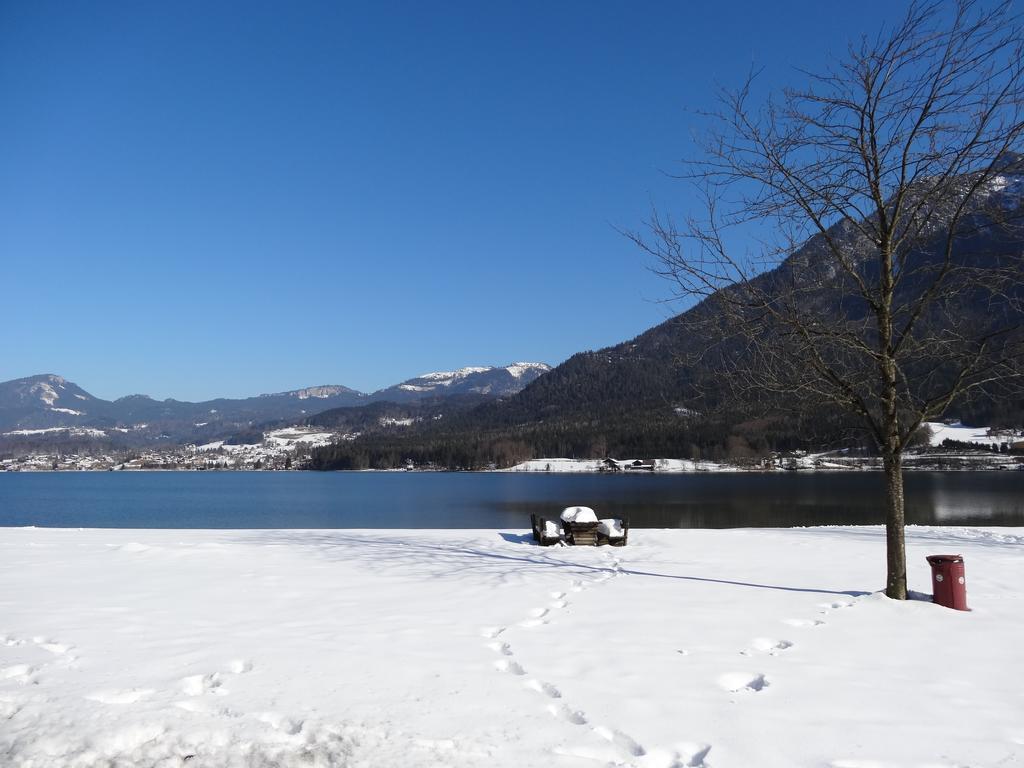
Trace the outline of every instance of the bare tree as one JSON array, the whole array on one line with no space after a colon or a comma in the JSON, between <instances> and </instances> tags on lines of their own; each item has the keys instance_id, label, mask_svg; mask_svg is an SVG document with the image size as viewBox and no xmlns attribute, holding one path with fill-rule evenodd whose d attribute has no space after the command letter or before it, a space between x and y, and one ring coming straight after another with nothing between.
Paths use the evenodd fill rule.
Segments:
<instances>
[{"instance_id":1,"label":"bare tree","mask_svg":"<svg viewBox=\"0 0 1024 768\"><path fill-rule=\"evenodd\" d=\"M655 212L646 231L628 235L655 259L655 271L670 279L679 298L704 300L681 317L693 346L692 367L715 372L709 380L725 403L737 403L736 396L805 409L824 408L858 419L881 454L886 480L887 596L905 600L907 592L904 529L903 454L918 428L965 398L1019 381L1021 369L1024 265L1018 219L1024 187L1024 163L1016 154L1024 134L1024 70L1020 24L1008 1L987 9L970 0L955 3L914 3L898 24L852 45L827 73L803 73L807 86L783 91L754 107L755 75L736 91L722 91L719 109L703 115L710 123L695 160L685 161L682 177L694 183L703 197L702 212L678 221ZM750 248L736 245L767 230L773 234Z\"/></svg>"}]
</instances>

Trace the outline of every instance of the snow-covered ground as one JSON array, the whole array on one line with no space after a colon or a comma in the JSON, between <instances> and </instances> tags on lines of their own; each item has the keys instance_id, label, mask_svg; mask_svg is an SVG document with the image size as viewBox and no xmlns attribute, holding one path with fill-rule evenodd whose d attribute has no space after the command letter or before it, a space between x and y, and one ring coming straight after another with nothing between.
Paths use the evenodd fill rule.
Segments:
<instances>
[{"instance_id":1,"label":"snow-covered ground","mask_svg":"<svg viewBox=\"0 0 1024 768\"><path fill-rule=\"evenodd\" d=\"M280 767L285 766L498 766L779 767L1006 766L1024 763L1024 649L1023 529L910 528L908 547L912 588L930 592L926 553L964 553L972 612L956 612L923 601L893 602L874 592L883 578L883 532L877 528L820 528L811 530L631 530L627 548L539 548L521 531L163 531L0 529L0 766L24 768L96 766Z\"/></svg>"},{"instance_id":2,"label":"snow-covered ground","mask_svg":"<svg viewBox=\"0 0 1024 768\"><path fill-rule=\"evenodd\" d=\"M264 440L269 445L293 449L300 444L304 444L314 447L324 446L339 438L337 433L293 426L292 428L279 429L264 433Z\"/></svg>"},{"instance_id":3,"label":"snow-covered ground","mask_svg":"<svg viewBox=\"0 0 1024 768\"><path fill-rule=\"evenodd\" d=\"M66 433L70 436L75 437L105 437L107 433L103 430L85 427L49 427L51 428L27 429L19 429L3 432L3 436L24 436L54 435L58 433Z\"/></svg>"},{"instance_id":4,"label":"snow-covered ground","mask_svg":"<svg viewBox=\"0 0 1024 768\"><path fill-rule=\"evenodd\" d=\"M298 445L305 445L316 447L326 445L342 436L335 433L300 427L291 428L279 429L264 433L264 442L260 444L244 444L236 445L228 444L223 440L213 442L197 446L196 450L201 452L218 451L241 454L258 454L269 449L282 449L292 453Z\"/></svg>"},{"instance_id":5,"label":"snow-covered ground","mask_svg":"<svg viewBox=\"0 0 1024 768\"><path fill-rule=\"evenodd\" d=\"M647 472L652 471L649 467L632 468L633 463L644 460L630 459L614 459L619 470L609 467L607 460L599 459L543 458L528 460L501 471L518 472L536 472L581 473L609 471ZM725 464L708 461L695 461L683 459L661 459L653 459L653 471L664 472L727 471L736 471L736 467Z\"/></svg>"},{"instance_id":6,"label":"snow-covered ground","mask_svg":"<svg viewBox=\"0 0 1024 768\"><path fill-rule=\"evenodd\" d=\"M1011 443L1024 439L1019 431L1003 431L993 430L988 427L969 427L959 423L947 424L939 422L926 422L924 426L930 430L929 441L932 446L939 446L947 439L963 442L974 443L985 446Z\"/></svg>"}]
</instances>

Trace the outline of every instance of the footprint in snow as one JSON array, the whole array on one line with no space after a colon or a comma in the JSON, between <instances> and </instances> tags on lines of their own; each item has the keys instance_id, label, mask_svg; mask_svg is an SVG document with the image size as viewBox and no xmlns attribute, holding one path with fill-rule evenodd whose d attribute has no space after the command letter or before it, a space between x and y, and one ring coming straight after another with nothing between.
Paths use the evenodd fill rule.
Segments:
<instances>
[{"instance_id":1,"label":"footprint in snow","mask_svg":"<svg viewBox=\"0 0 1024 768\"><path fill-rule=\"evenodd\" d=\"M536 679L532 679L523 684L528 688L544 695L550 698L556 699L561 698L561 693L558 688L551 684Z\"/></svg>"},{"instance_id":2,"label":"footprint in snow","mask_svg":"<svg viewBox=\"0 0 1024 768\"><path fill-rule=\"evenodd\" d=\"M847 601L834 601L836 602L822 603L817 606L821 609L820 613L825 614L829 613L831 610L835 610L852 607L855 603Z\"/></svg>"},{"instance_id":3,"label":"footprint in snow","mask_svg":"<svg viewBox=\"0 0 1024 768\"><path fill-rule=\"evenodd\" d=\"M711 749L711 745L700 743L679 742L669 749L652 749L644 757L643 764L644 768L708 768L705 760Z\"/></svg>"},{"instance_id":4,"label":"footprint in snow","mask_svg":"<svg viewBox=\"0 0 1024 768\"><path fill-rule=\"evenodd\" d=\"M495 652L507 656L513 655L510 645L507 643L495 641L486 644L486 647Z\"/></svg>"},{"instance_id":5,"label":"footprint in snow","mask_svg":"<svg viewBox=\"0 0 1024 768\"><path fill-rule=\"evenodd\" d=\"M35 642L37 646L57 656L63 655L69 652L74 646L64 644L49 640L39 639L34 639L33 642Z\"/></svg>"},{"instance_id":6,"label":"footprint in snow","mask_svg":"<svg viewBox=\"0 0 1024 768\"><path fill-rule=\"evenodd\" d=\"M282 719L276 728L287 735L294 736L299 735L305 726L304 720L295 718L282 718Z\"/></svg>"},{"instance_id":7,"label":"footprint in snow","mask_svg":"<svg viewBox=\"0 0 1024 768\"><path fill-rule=\"evenodd\" d=\"M823 620L815 619L810 620L806 619L786 619L782 621L790 626L803 628L808 627L818 627L827 624Z\"/></svg>"},{"instance_id":8,"label":"footprint in snow","mask_svg":"<svg viewBox=\"0 0 1024 768\"><path fill-rule=\"evenodd\" d=\"M531 618L541 618L545 616L549 612L549 608L536 608L531 610L529 614Z\"/></svg>"},{"instance_id":9,"label":"footprint in snow","mask_svg":"<svg viewBox=\"0 0 1024 768\"><path fill-rule=\"evenodd\" d=\"M517 662L506 659L502 659L494 662L494 666L498 671L505 672L518 676L527 674L525 671Z\"/></svg>"},{"instance_id":10,"label":"footprint in snow","mask_svg":"<svg viewBox=\"0 0 1024 768\"><path fill-rule=\"evenodd\" d=\"M505 631L505 627L484 627L479 631L484 638L491 639L495 638Z\"/></svg>"},{"instance_id":11,"label":"footprint in snow","mask_svg":"<svg viewBox=\"0 0 1024 768\"><path fill-rule=\"evenodd\" d=\"M256 715L257 720L268 725L275 730L279 731L292 736L299 734L305 726L304 720L300 719L287 717L280 713L271 711L267 711Z\"/></svg>"},{"instance_id":12,"label":"footprint in snow","mask_svg":"<svg viewBox=\"0 0 1024 768\"><path fill-rule=\"evenodd\" d=\"M565 597L567 593L559 591L555 591L550 593L550 597L555 600L559 600Z\"/></svg>"},{"instance_id":13,"label":"footprint in snow","mask_svg":"<svg viewBox=\"0 0 1024 768\"><path fill-rule=\"evenodd\" d=\"M559 600L554 602L549 606L553 609L563 609L568 606L568 602L564 600Z\"/></svg>"},{"instance_id":14,"label":"footprint in snow","mask_svg":"<svg viewBox=\"0 0 1024 768\"><path fill-rule=\"evenodd\" d=\"M593 729L595 734L614 744L634 757L640 757L646 755L646 750L637 742L626 734L618 730L609 728L602 726L597 726Z\"/></svg>"},{"instance_id":15,"label":"footprint in snow","mask_svg":"<svg viewBox=\"0 0 1024 768\"><path fill-rule=\"evenodd\" d=\"M132 689L123 689L101 690L88 695L84 698L88 700L110 705L123 705L135 703L151 696L154 692L152 689L144 689L134 688Z\"/></svg>"},{"instance_id":16,"label":"footprint in snow","mask_svg":"<svg viewBox=\"0 0 1024 768\"><path fill-rule=\"evenodd\" d=\"M720 687L727 692L760 692L769 685L767 678L762 674L757 674L742 672L730 673L721 676L718 681Z\"/></svg>"},{"instance_id":17,"label":"footprint in snow","mask_svg":"<svg viewBox=\"0 0 1024 768\"><path fill-rule=\"evenodd\" d=\"M252 671L254 667L252 661L244 659L236 659L229 662L227 666L227 671L232 674L238 675L247 673Z\"/></svg>"},{"instance_id":18,"label":"footprint in snow","mask_svg":"<svg viewBox=\"0 0 1024 768\"><path fill-rule=\"evenodd\" d=\"M0 680L17 680L21 682L29 682L31 675L37 671L37 668L28 664L17 664L0 669Z\"/></svg>"},{"instance_id":19,"label":"footprint in snow","mask_svg":"<svg viewBox=\"0 0 1024 768\"><path fill-rule=\"evenodd\" d=\"M521 622L517 625L524 628L534 628L545 625L549 622L545 620L538 618L530 619Z\"/></svg>"},{"instance_id":20,"label":"footprint in snow","mask_svg":"<svg viewBox=\"0 0 1024 768\"><path fill-rule=\"evenodd\" d=\"M778 640L771 638L755 638L752 642L752 646L753 650L771 655L776 655L781 652L789 649L793 647L793 643L786 640Z\"/></svg>"},{"instance_id":21,"label":"footprint in snow","mask_svg":"<svg viewBox=\"0 0 1024 768\"><path fill-rule=\"evenodd\" d=\"M214 673L205 675L195 675L186 677L181 680L181 689L186 695L193 696L199 696L204 694L225 695L229 692L223 686L223 682L220 673Z\"/></svg>"},{"instance_id":22,"label":"footprint in snow","mask_svg":"<svg viewBox=\"0 0 1024 768\"><path fill-rule=\"evenodd\" d=\"M586 725L588 721L582 712L574 710L561 703L556 704L552 703L546 707L547 711L552 715L557 718L576 725Z\"/></svg>"}]
</instances>

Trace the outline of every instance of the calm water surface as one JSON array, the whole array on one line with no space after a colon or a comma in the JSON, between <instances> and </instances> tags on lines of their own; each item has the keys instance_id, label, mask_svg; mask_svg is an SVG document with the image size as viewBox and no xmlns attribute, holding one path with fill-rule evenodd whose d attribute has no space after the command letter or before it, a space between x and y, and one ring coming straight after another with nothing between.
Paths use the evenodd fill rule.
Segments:
<instances>
[{"instance_id":1,"label":"calm water surface","mask_svg":"<svg viewBox=\"0 0 1024 768\"><path fill-rule=\"evenodd\" d=\"M525 528L531 512L553 517L568 504L592 505L603 516L629 517L635 527L709 528L881 523L882 477L880 473L699 474L630 476L538 474L181 472L81 473L0 473L0 526L167 528ZM925 524L1024 525L1024 471L989 472L907 473L907 522Z\"/></svg>"}]
</instances>

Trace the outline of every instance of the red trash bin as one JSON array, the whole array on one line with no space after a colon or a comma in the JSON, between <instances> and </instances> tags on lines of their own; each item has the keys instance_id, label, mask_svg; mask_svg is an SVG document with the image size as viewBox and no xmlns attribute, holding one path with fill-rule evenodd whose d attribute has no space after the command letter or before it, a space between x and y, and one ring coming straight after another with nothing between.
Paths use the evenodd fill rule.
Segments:
<instances>
[{"instance_id":1,"label":"red trash bin","mask_svg":"<svg viewBox=\"0 0 1024 768\"><path fill-rule=\"evenodd\" d=\"M963 559L961 555L930 555L927 559L932 568L933 602L957 610L968 610L966 597L965 568Z\"/></svg>"}]
</instances>

